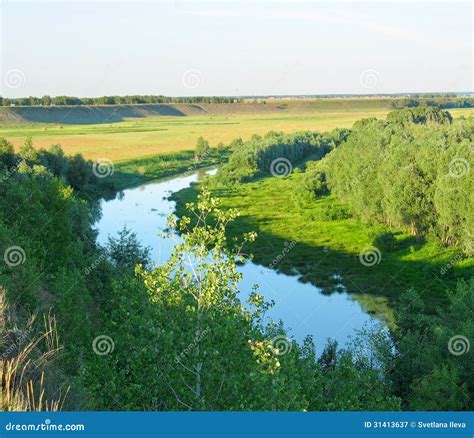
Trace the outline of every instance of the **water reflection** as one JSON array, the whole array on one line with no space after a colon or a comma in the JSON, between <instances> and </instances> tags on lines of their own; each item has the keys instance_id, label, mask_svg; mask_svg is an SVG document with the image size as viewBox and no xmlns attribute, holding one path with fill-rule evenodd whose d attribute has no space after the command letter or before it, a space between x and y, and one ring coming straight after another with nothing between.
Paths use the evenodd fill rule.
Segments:
<instances>
[{"instance_id":1,"label":"water reflection","mask_svg":"<svg viewBox=\"0 0 474 438\"><path fill-rule=\"evenodd\" d=\"M322 294L320 289L311 284L298 281L298 275L291 276L279 273L271 269L248 262L238 268L244 277L240 285L241 297L244 301L255 283L259 285L259 292L263 294L266 300L273 300L275 305L268 313L268 317L276 321L281 319L295 340L302 341L308 333L314 337L319 353L329 337L336 340L343 346L355 331L362 328L367 324L374 324L376 321L364 311L358 302L354 301L348 293ZM166 228L166 217L174 212L175 203L167 199L170 194L180 190L208 174L213 174L216 170L208 170L174 178L164 181L146 184L139 187L123 191L115 200L101 201L102 214L96 225L98 232L98 243L106 244L109 235L115 236L125 226L134 231L143 245L152 247L152 259L157 265L168 260L175 241L159 237L159 233Z\"/></svg>"}]
</instances>

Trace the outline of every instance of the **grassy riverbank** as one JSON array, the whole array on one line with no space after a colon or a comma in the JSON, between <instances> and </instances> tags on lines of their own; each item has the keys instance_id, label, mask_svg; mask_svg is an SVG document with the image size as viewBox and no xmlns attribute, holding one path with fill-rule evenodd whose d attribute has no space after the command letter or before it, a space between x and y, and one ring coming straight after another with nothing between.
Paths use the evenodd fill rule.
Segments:
<instances>
[{"instance_id":1,"label":"grassy riverbank","mask_svg":"<svg viewBox=\"0 0 474 438\"><path fill-rule=\"evenodd\" d=\"M322 288L328 293L343 290L341 283L371 312L382 315L389 323L393 322L391 309L395 307L402 292L410 288L416 289L425 299L431 311L444 302L447 290L454 288L457 278L466 277L473 267L472 261L465 260L457 261L452 268L450 261L458 259L460 251L455 248L445 248L434 242L419 242L409 235L398 232L396 246L390 251L382 250L379 263L369 267L361 263L359 255L374 245L374 241L388 230L384 225L367 225L354 218L329 220L327 212L339 204L330 196L312 202L304 211L296 205L292 195L295 180L303 174L293 174L285 178L272 177L229 188L211 188L213 195L221 199L222 207L235 208L240 212L240 216L230 229L230 236L237 236L244 232L257 231L257 239L248 250L253 254L255 263L275 268L287 274L301 274L301 281L308 282ZM200 186L194 186L174 194L178 215L183 215L186 203L196 198Z\"/></svg>"},{"instance_id":2,"label":"grassy riverbank","mask_svg":"<svg viewBox=\"0 0 474 438\"><path fill-rule=\"evenodd\" d=\"M121 161L114 163L114 172L109 179L118 190L134 187L150 181L191 172L201 168L217 165L223 162L227 159L228 152L221 153L212 148L207 156L196 161L194 155L194 151L181 151L173 153L162 154Z\"/></svg>"}]
</instances>

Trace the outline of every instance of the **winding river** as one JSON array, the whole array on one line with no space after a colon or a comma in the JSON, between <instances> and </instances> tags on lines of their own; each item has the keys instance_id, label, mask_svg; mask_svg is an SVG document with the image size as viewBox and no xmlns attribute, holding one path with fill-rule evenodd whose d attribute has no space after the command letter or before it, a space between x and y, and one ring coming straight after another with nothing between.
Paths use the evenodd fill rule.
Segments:
<instances>
[{"instance_id":1,"label":"winding river","mask_svg":"<svg viewBox=\"0 0 474 438\"><path fill-rule=\"evenodd\" d=\"M378 323L378 320L366 313L359 303L351 298L350 294L345 292L330 294L322 294L320 289L308 283L301 283L296 276L285 275L249 261L238 269L244 274L240 286L242 302L246 299L255 283L259 285L259 293L263 294L266 300L274 300L275 304L266 315L275 321L282 320L290 336L300 342L309 334L313 336L319 355L328 338L337 340L340 346L344 346L356 330ZM167 216L174 212L175 203L167 199L171 193L187 187L205 174L214 174L216 170L207 170L156 182L148 183L139 187L125 190L116 199L108 201L101 200L102 217L96 224L99 233L98 242L105 245L109 236L115 236L125 226L134 231L143 244L152 248L152 258L155 263L162 263L168 259L174 244L174 240L159 238L158 233L166 227Z\"/></svg>"}]
</instances>

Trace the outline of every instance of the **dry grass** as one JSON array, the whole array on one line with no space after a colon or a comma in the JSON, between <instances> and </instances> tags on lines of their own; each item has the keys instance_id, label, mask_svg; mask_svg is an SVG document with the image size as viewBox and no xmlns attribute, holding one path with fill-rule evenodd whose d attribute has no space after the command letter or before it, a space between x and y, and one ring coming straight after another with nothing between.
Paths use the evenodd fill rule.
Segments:
<instances>
[{"instance_id":1,"label":"dry grass","mask_svg":"<svg viewBox=\"0 0 474 438\"><path fill-rule=\"evenodd\" d=\"M45 373L52 359L60 349L57 334L55 318L50 315L44 316L44 328L39 334L35 334L36 320L35 316L30 319L23 330L8 330L7 326L11 326L14 312L7 308L4 291L0 288L0 333L2 340L0 347L0 379L1 383L0 400L0 411L57 411L62 409L68 390L62 394L58 394L48 399L47 395L49 390L46 380Z\"/></svg>"},{"instance_id":2,"label":"dry grass","mask_svg":"<svg viewBox=\"0 0 474 438\"><path fill-rule=\"evenodd\" d=\"M65 125L60 129L53 126L46 131L39 127L21 127L10 129L3 134L18 149L30 134L33 138L35 147L48 147L59 142L67 154L81 153L89 159L107 158L116 161L149 155L193 149L199 136L204 136L213 147L220 142L227 143L238 137L247 140L254 134L263 135L272 130L286 133L307 130L327 131L337 127L351 127L355 121L365 117L373 117L384 118L388 111L377 111L351 112L277 115L273 114L217 116L158 117L116 123L109 125Z\"/></svg>"}]
</instances>

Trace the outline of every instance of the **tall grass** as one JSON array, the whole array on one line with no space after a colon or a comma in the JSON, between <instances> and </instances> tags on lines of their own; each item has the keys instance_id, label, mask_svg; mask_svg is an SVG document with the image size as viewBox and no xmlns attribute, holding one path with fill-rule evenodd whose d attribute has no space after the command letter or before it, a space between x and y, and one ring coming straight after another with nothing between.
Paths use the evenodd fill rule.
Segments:
<instances>
[{"instance_id":1,"label":"tall grass","mask_svg":"<svg viewBox=\"0 0 474 438\"><path fill-rule=\"evenodd\" d=\"M69 390L53 392L48 384L45 371L56 354L60 350L55 318L50 314L43 316L44 327L37 333L36 316L31 317L22 330L12 328L16 318L14 309L9 308L6 302L4 289L0 289L0 380L1 384L0 393L0 411L57 411L61 410Z\"/></svg>"}]
</instances>

